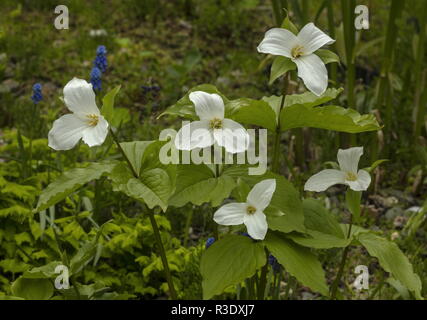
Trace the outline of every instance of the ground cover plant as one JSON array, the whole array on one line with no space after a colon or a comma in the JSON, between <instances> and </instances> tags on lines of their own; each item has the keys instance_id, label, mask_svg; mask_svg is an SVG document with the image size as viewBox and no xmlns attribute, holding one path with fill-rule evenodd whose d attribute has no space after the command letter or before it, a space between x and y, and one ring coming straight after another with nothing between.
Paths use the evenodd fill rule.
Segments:
<instances>
[{"instance_id":1,"label":"ground cover plant","mask_svg":"<svg viewBox=\"0 0 427 320\"><path fill-rule=\"evenodd\" d=\"M104 299L229 299L272 300L423 299L427 297L426 196L427 185L426 54L427 2L412 0L371 1L339 0L253 0L107 1L64 0L59 9L56 1L5 1L0 8L0 216L0 299L34 300Z\"/></svg>"}]
</instances>

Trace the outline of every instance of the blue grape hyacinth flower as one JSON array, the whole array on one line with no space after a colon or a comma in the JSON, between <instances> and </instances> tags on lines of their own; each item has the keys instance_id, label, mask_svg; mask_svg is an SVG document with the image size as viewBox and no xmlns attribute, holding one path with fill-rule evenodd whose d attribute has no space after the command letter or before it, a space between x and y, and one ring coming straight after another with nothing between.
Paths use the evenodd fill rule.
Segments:
<instances>
[{"instance_id":1,"label":"blue grape hyacinth flower","mask_svg":"<svg viewBox=\"0 0 427 320\"><path fill-rule=\"evenodd\" d=\"M274 256L270 254L268 258L268 261L270 265L271 265L274 272L276 273L280 272L281 268L281 266L277 260Z\"/></svg>"},{"instance_id":2,"label":"blue grape hyacinth flower","mask_svg":"<svg viewBox=\"0 0 427 320\"><path fill-rule=\"evenodd\" d=\"M42 99L43 101L42 90L42 85L40 83L36 83L35 85L34 83L32 90L33 88L33 96L32 94L31 98L34 103L34 104L38 104Z\"/></svg>"},{"instance_id":3,"label":"blue grape hyacinth flower","mask_svg":"<svg viewBox=\"0 0 427 320\"><path fill-rule=\"evenodd\" d=\"M100 91L102 87L101 88L102 84L101 79L102 73L99 68L95 67L93 67L93 68L90 75L90 81L92 84L94 90L96 91Z\"/></svg>"},{"instance_id":4,"label":"blue grape hyacinth flower","mask_svg":"<svg viewBox=\"0 0 427 320\"><path fill-rule=\"evenodd\" d=\"M205 247L206 249L210 247L215 241L215 238L213 237L209 237L206 242Z\"/></svg>"},{"instance_id":5,"label":"blue grape hyacinth flower","mask_svg":"<svg viewBox=\"0 0 427 320\"><path fill-rule=\"evenodd\" d=\"M106 54L107 52L106 48L104 45L100 45L97 49L97 53L96 57L94 61L94 67L97 67L103 74L106 70L108 65L107 62Z\"/></svg>"}]
</instances>

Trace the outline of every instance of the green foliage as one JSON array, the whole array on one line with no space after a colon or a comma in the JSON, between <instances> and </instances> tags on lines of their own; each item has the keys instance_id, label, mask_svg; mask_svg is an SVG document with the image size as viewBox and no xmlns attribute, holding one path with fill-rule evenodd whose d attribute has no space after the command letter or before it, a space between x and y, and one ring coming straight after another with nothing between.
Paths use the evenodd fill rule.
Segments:
<instances>
[{"instance_id":1,"label":"green foliage","mask_svg":"<svg viewBox=\"0 0 427 320\"><path fill-rule=\"evenodd\" d=\"M47 186L47 187L41 194L34 212L39 212L46 209L62 200L70 194L75 191L83 185L93 180L99 179L105 174L111 172L116 163L106 162L104 163L93 163L83 168L76 168L63 173L63 175Z\"/></svg>"},{"instance_id":2,"label":"green foliage","mask_svg":"<svg viewBox=\"0 0 427 320\"><path fill-rule=\"evenodd\" d=\"M176 191L169 200L169 205L180 207L190 202L196 205L200 205L206 202L210 202L213 207L219 206L224 199L228 197L235 186L234 178L224 173L217 177L213 171L207 166L202 164L200 165L178 165L177 172L177 180Z\"/></svg>"},{"instance_id":3,"label":"green foliage","mask_svg":"<svg viewBox=\"0 0 427 320\"><path fill-rule=\"evenodd\" d=\"M414 273L412 265L396 244L378 236L371 232L366 232L358 235L357 240L366 248L370 255L377 258L380 264L385 271L390 272L392 276L403 284L406 288L412 292L417 299L421 299L421 282L419 276Z\"/></svg>"},{"instance_id":4,"label":"green foliage","mask_svg":"<svg viewBox=\"0 0 427 320\"><path fill-rule=\"evenodd\" d=\"M304 285L309 287L309 288L326 296L328 295L328 288L326 282L325 275L320 262L314 254L308 249L300 246L282 236L280 233L274 233L270 232L264 241L265 245L284 268L288 272Z\"/></svg>"},{"instance_id":5,"label":"green foliage","mask_svg":"<svg viewBox=\"0 0 427 320\"><path fill-rule=\"evenodd\" d=\"M260 242L256 242L244 236L229 235L216 242L203 254L200 267L201 273L203 277L203 295L204 299L209 299L216 295L221 293L229 286L238 284L247 278L252 276L260 268L266 263L266 257L264 249Z\"/></svg>"}]
</instances>

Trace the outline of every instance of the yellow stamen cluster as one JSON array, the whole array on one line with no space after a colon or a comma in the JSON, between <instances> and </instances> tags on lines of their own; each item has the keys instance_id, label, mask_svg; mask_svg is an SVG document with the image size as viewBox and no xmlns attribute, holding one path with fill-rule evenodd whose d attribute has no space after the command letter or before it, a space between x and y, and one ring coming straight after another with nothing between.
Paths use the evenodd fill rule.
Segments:
<instances>
[{"instance_id":1,"label":"yellow stamen cluster","mask_svg":"<svg viewBox=\"0 0 427 320\"><path fill-rule=\"evenodd\" d=\"M87 115L88 120L88 124L91 126L95 126L97 125L99 121L99 117L97 115L93 114L88 114L90 115Z\"/></svg>"},{"instance_id":2,"label":"yellow stamen cluster","mask_svg":"<svg viewBox=\"0 0 427 320\"><path fill-rule=\"evenodd\" d=\"M356 181L357 179L357 174L356 174L352 172L347 172L346 175L346 180L349 181Z\"/></svg>"},{"instance_id":3,"label":"yellow stamen cluster","mask_svg":"<svg viewBox=\"0 0 427 320\"><path fill-rule=\"evenodd\" d=\"M256 208L252 206L248 206L246 209L247 214L251 215L255 213L256 212Z\"/></svg>"},{"instance_id":4,"label":"yellow stamen cluster","mask_svg":"<svg viewBox=\"0 0 427 320\"><path fill-rule=\"evenodd\" d=\"M291 50L291 54L293 58L297 58L303 55L303 47L299 45L296 46Z\"/></svg>"},{"instance_id":5,"label":"yellow stamen cluster","mask_svg":"<svg viewBox=\"0 0 427 320\"><path fill-rule=\"evenodd\" d=\"M217 118L213 118L215 119L210 120L210 128L213 129L221 129L223 127L222 120Z\"/></svg>"}]
</instances>

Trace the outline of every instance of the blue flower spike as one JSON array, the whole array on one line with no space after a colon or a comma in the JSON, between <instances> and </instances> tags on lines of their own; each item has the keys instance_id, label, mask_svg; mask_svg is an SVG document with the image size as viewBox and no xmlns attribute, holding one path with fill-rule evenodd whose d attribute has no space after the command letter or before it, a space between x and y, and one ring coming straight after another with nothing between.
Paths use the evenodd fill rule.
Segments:
<instances>
[{"instance_id":1,"label":"blue flower spike","mask_svg":"<svg viewBox=\"0 0 427 320\"><path fill-rule=\"evenodd\" d=\"M31 98L34 103L34 104L38 104L39 102L43 100L42 90L42 86L40 83L36 83L35 85L34 83L32 90L33 88L33 94L31 97Z\"/></svg>"}]
</instances>

